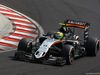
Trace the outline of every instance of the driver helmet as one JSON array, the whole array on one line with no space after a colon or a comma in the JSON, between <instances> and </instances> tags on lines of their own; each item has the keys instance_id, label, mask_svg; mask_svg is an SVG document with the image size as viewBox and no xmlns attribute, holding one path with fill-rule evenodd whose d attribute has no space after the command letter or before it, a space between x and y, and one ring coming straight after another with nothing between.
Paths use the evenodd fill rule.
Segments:
<instances>
[{"instance_id":1,"label":"driver helmet","mask_svg":"<svg viewBox=\"0 0 100 75\"><path fill-rule=\"evenodd\" d=\"M62 32L58 32L55 34L55 38L56 38L60 40L62 39L64 35L63 34Z\"/></svg>"}]
</instances>

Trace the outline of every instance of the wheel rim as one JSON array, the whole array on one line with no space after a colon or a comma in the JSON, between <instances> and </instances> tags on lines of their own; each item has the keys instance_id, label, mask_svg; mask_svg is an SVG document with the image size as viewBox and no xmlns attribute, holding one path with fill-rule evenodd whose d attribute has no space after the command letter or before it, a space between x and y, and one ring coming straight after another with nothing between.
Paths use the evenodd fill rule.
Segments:
<instances>
[{"instance_id":1,"label":"wheel rim","mask_svg":"<svg viewBox=\"0 0 100 75\"><path fill-rule=\"evenodd\" d=\"M69 52L69 59L71 65L74 61L74 58L72 50Z\"/></svg>"},{"instance_id":2,"label":"wheel rim","mask_svg":"<svg viewBox=\"0 0 100 75\"><path fill-rule=\"evenodd\" d=\"M69 59L70 57L70 62L73 63L74 62L74 58L72 53L71 52Z\"/></svg>"},{"instance_id":3,"label":"wheel rim","mask_svg":"<svg viewBox=\"0 0 100 75\"><path fill-rule=\"evenodd\" d=\"M95 49L96 47L95 51L96 55L98 55L99 47L99 39L96 44L96 45Z\"/></svg>"}]
</instances>

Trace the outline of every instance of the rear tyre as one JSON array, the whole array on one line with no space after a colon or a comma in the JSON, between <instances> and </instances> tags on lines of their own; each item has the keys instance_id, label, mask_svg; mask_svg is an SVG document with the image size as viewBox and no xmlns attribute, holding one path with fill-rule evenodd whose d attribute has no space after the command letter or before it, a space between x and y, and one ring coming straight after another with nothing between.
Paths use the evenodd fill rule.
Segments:
<instances>
[{"instance_id":1,"label":"rear tyre","mask_svg":"<svg viewBox=\"0 0 100 75\"><path fill-rule=\"evenodd\" d=\"M89 37L86 44L86 52L87 56L96 56L98 54L99 48L99 40L96 38L91 38Z\"/></svg>"},{"instance_id":2,"label":"rear tyre","mask_svg":"<svg viewBox=\"0 0 100 75\"><path fill-rule=\"evenodd\" d=\"M71 64L73 63L74 59L74 49L72 45L65 45L62 50L61 52L61 56L64 57L65 61L66 59L66 64L72 65Z\"/></svg>"},{"instance_id":3,"label":"rear tyre","mask_svg":"<svg viewBox=\"0 0 100 75\"><path fill-rule=\"evenodd\" d=\"M19 42L18 49L16 50L20 51L18 50L24 51L30 53L32 53L32 41L33 40L24 38Z\"/></svg>"}]
</instances>

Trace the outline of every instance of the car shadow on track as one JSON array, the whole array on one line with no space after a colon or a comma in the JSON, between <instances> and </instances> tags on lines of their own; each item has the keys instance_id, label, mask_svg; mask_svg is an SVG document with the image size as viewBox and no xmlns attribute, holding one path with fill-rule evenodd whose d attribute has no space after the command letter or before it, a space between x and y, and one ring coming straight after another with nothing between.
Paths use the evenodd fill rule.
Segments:
<instances>
[{"instance_id":1,"label":"car shadow on track","mask_svg":"<svg viewBox=\"0 0 100 75\"><path fill-rule=\"evenodd\" d=\"M14 56L8 56L9 59L13 61L25 62L29 63L38 64L47 65L57 67L61 67L65 65L69 65L67 64L66 63L62 65L56 64L56 62L49 61L41 62L34 61L28 60L16 60ZM80 57L75 58L75 61L81 60L79 59L84 57L82 56ZM72 66L74 63L73 61ZM89 55L88 57L90 57Z\"/></svg>"}]
</instances>

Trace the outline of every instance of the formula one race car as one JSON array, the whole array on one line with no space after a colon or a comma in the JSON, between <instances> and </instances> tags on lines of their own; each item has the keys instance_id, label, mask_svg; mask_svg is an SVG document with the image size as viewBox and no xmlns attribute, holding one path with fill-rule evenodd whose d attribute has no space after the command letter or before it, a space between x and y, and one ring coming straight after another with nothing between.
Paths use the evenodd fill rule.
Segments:
<instances>
[{"instance_id":1,"label":"formula one race car","mask_svg":"<svg viewBox=\"0 0 100 75\"><path fill-rule=\"evenodd\" d=\"M88 32L90 24L86 22L71 20L67 19L69 20L64 21L64 23L58 23L62 26L61 27L58 32L54 33L56 32L47 32L49 33L42 35L44 36L39 37L39 41L33 45L33 41L30 39L23 38L19 43L17 51L15 53L15 59L20 60L27 60L39 62L43 62L41 63L48 61L52 61L59 65L69 64L73 64L72 63L76 57L84 56L85 55L92 56L96 56L98 54L99 48L99 40L96 38L89 37L89 32ZM81 38L75 34L75 30L77 29L79 29L83 30L84 34L83 33L84 37L81 41Z\"/></svg>"}]
</instances>

